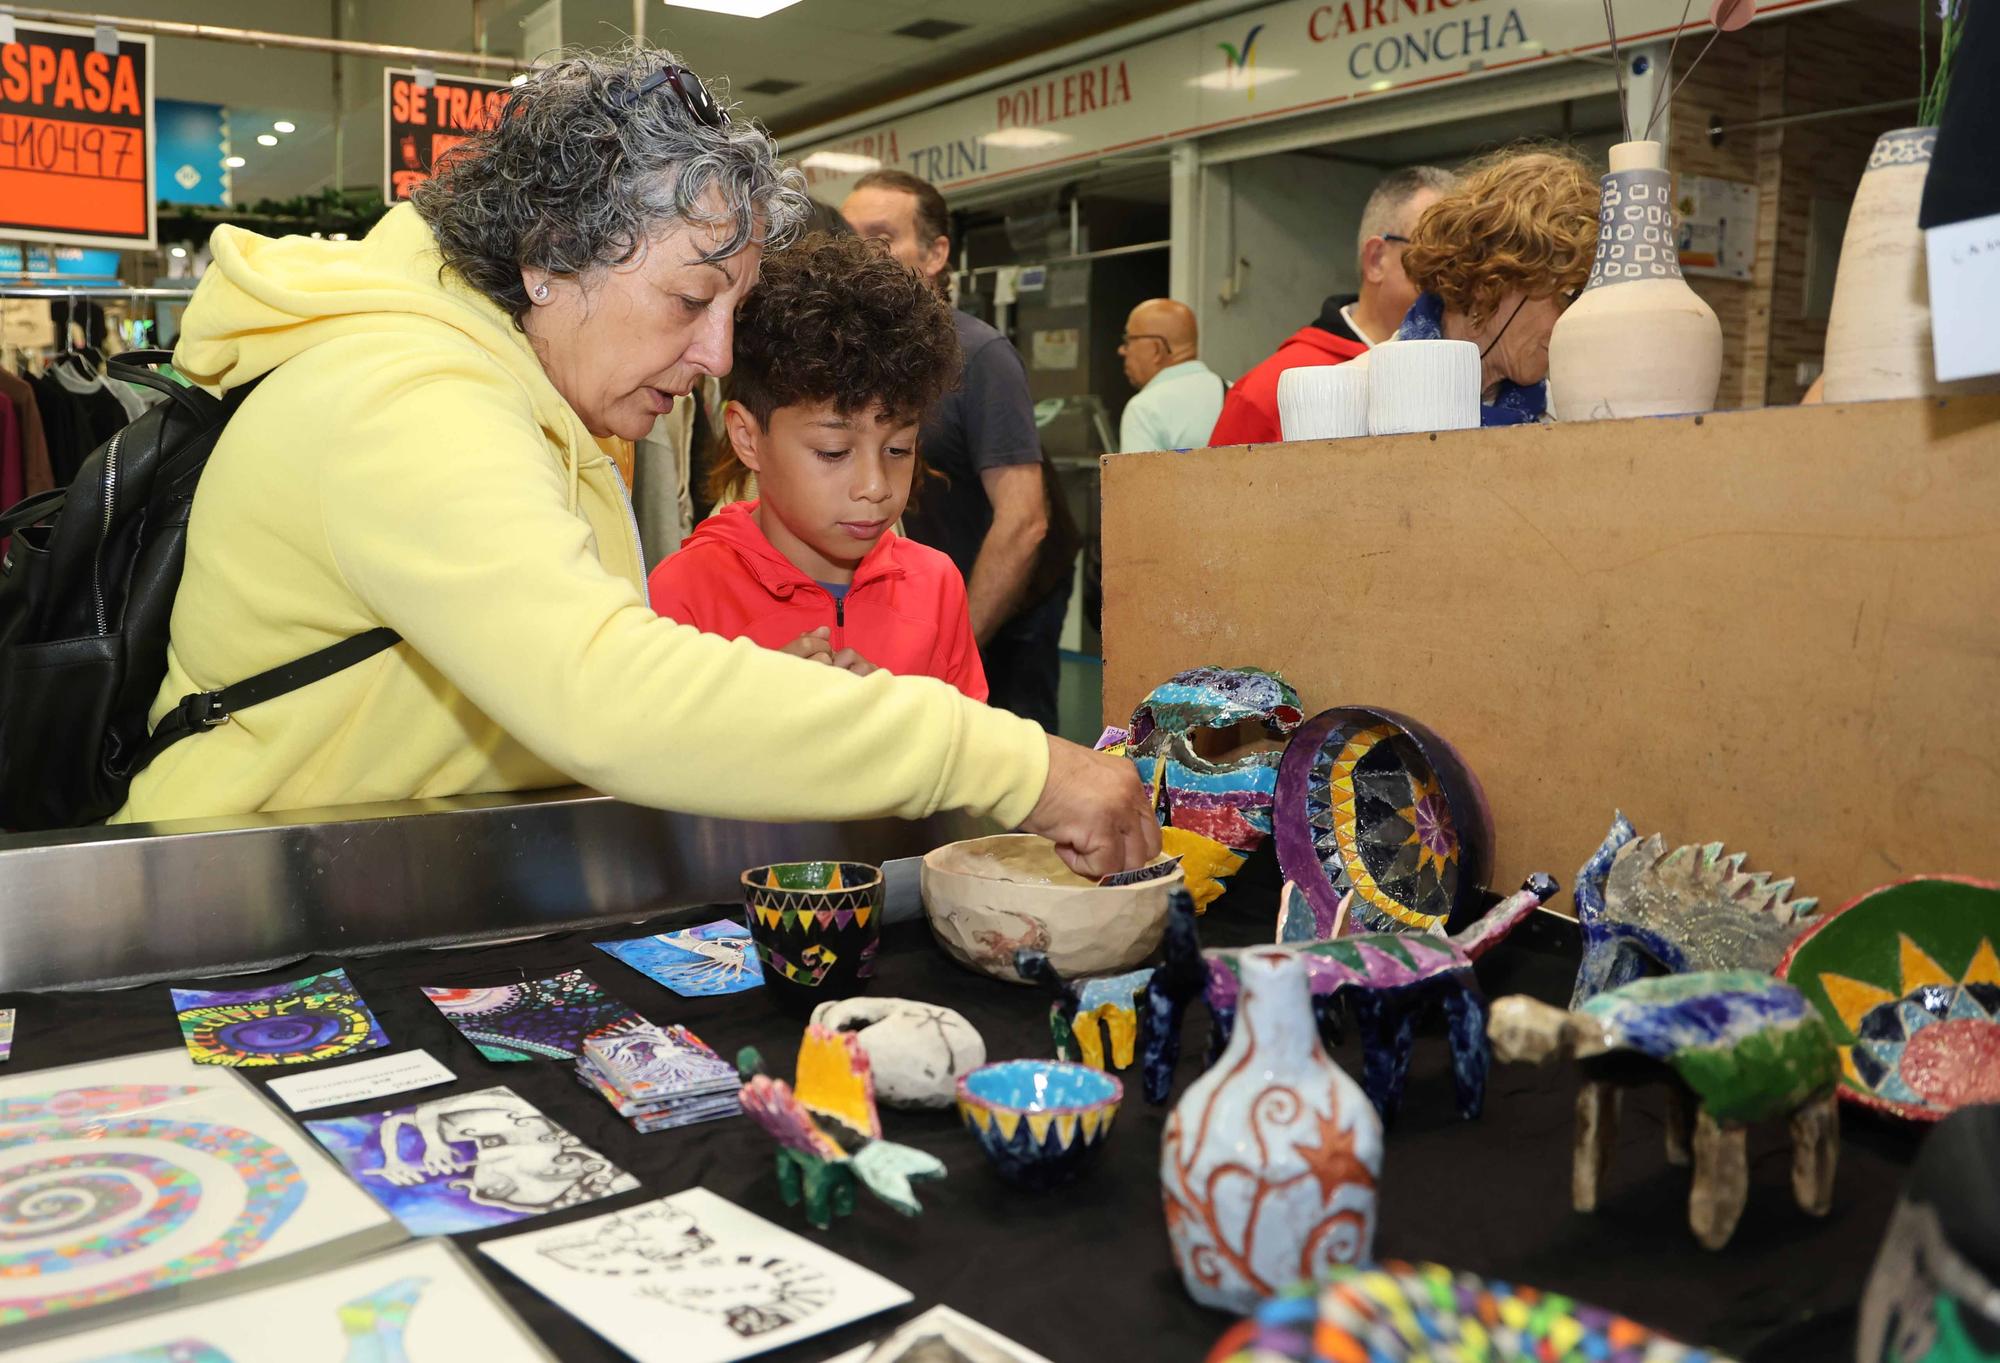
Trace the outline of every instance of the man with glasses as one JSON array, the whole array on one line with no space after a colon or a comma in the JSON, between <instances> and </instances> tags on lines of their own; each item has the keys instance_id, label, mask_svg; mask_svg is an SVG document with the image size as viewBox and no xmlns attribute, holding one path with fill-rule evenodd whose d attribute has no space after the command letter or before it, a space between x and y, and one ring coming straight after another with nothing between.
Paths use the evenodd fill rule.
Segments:
<instances>
[{"instance_id":1,"label":"man with glasses","mask_svg":"<svg viewBox=\"0 0 2000 1363\"><path fill-rule=\"evenodd\" d=\"M1393 337L1419 292L1402 269L1402 249L1422 212L1456 185L1450 171L1430 166L1415 166L1392 173L1377 185L1364 207L1358 237L1359 294L1326 298L1318 318L1292 335L1274 354L1251 369L1229 391L1207 444L1217 446L1282 440L1277 401L1278 379L1293 367L1339 364Z\"/></svg>"},{"instance_id":2,"label":"man with glasses","mask_svg":"<svg viewBox=\"0 0 2000 1363\"><path fill-rule=\"evenodd\" d=\"M1141 303L1129 314L1119 349L1126 377L1138 391L1125 405L1120 424L1120 451L1174 450L1205 446L1223 405L1224 382L1198 358L1198 321L1188 306L1170 299L1153 299Z\"/></svg>"}]
</instances>

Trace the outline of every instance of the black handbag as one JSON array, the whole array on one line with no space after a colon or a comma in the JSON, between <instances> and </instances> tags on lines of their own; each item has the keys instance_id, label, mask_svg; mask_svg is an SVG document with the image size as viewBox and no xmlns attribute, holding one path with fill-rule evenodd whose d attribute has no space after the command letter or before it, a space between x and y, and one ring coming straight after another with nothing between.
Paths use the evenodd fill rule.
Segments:
<instances>
[{"instance_id":1,"label":"black handbag","mask_svg":"<svg viewBox=\"0 0 2000 1363\"><path fill-rule=\"evenodd\" d=\"M400 642L394 629L373 629L219 691L191 693L150 732L147 717L165 675L169 624L183 565L189 513L208 458L229 418L256 385L236 387L220 399L152 371L172 357L165 351L132 352L108 367L113 378L159 390L168 397L123 427L85 460L68 488L36 494L0 515L0 536L11 537L0 571L0 826L22 830L67 827L103 820L124 803L130 783L167 745L225 722L233 712L320 680Z\"/></svg>"}]
</instances>

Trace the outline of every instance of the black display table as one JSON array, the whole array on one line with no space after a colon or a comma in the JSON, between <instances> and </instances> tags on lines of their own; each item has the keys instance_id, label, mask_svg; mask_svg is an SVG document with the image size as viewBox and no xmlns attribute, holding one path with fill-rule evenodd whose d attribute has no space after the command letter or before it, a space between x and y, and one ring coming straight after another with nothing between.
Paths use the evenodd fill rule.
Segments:
<instances>
[{"instance_id":1,"label":"black display table","mask_svg":"<svg viewBox=\"0 0 2000 1363\"><path fill-rule=\"evenodd\" d=\"M1186 1297L1170 1260L1155 1175L1165 1110L1148 1107L1131 1072L1124 1106L1099 1164L1073 1187L1040 1197L1001 1184L953 1113L884 1110L885 1135L940 1156L950 1177L920 1186L924 1215L907 1221L863 1193L857 1213L820 1234L779 1201L770 1142L743 1117L641 1137L555 1062L495 1063L482 1059L426 1001L419 985L476 985L547 976L576 966L655 1022L687 1024L726 1057L755 1044L773 1075L790 1079L800 1030L757 991L716 999L681 999L590 946L590 941L665 929L663 922L449 951L415 949L352 960L323 955L259 976L232 977L223 987L279 982L342 964L398 1049L422 1045L460 1076L450 1093L506 1083L642 1181L643 1191L458 1239L464 1245L701 1186L884 1274L915 1294L906 1316L943 1301L1061 1363L1148 1359L1195 1363L1230 1322ZM1753 1135L1750 1203L1732 1243L1718 1254L1698 1249L1686 1224L1687 1171L1664 1163L1660 1094L1633 1095L1597 1215L1573 1214L1568 1199L1573 1079L1566 1071L1496 1066L1484 1118L1467 1124L1455 1116L1442 1036L1421 1035L1405 1108L1388 1141L1376 1249L1380 1257L1427 1260L1575 1295L1681 1337L1747 1358L1851 1358L1853 1309L1920 1134L1843 1107L1843 1143L1833 1214L1815 1221L1793 1204L1783 1126ZM115 992L0 996L20 1012L10 1074L180 1044L165 984ZM875 992L950 1004L980 1029L992 1059L1051 1054L1044 995L965 972L936 949L920 923L887 931ZM1566 1002L1575 960L1545 924L1481 963L1489 993L1523 991ZM471 1257L562 1360L619 1359L591 1330L474 1252ZM1212 946L1269 941L1275 898L1264 885L1241 883L1202 923ZM892 1318L878 1318L766 1356L774 1363L812 1363L884 1333ZM1175 1096L1192 1078L1206 1043L1207 1011L1194 1009ZM1351 1036L1337 1057L1354 1074L1360 1055ZM311 1113L318 1118L400 1101Z\"/></svg>"}]
</instances>

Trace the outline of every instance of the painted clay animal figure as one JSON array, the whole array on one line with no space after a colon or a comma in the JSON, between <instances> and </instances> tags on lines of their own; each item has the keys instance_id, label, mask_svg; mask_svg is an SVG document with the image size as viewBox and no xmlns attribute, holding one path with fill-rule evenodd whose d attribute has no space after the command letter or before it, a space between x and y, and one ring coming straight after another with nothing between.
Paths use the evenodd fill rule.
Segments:
<instances>
[{"instance_id":1,"label":"painted clay animal figure","mask_svg":"<svg viewBox=\"0 0 2000 1363\"><path fill-rule=\"evenodd\" d=\"M1794 940L1815 922L1816 899L1789 897L1795 881L1742 870L1745 854L1725 855L1721 842L1668 849L1658 833L1640 840L1621 811L1603 843L1579 872L1573 896L1584 937L1584 955L1571 1001L1573 1009L1597 994L1640 978L1649 959L1667 974L1738 969L1771 973Z\"/></svg>"},{"instance_id":2,"label":"painted clay animal figure","mask_svg":"<svg viewBox=\"0 0 2000 1363\"><path fill-rule=\"evenodd\" d=\"M922 1211L911 1182L944 1177L945 1165L930 1154L883 1139L869 1058L853 1035L810 1024L800 1045L795 1088L762 1073L762 1060L754 1047L741 1050L737 1063L745 1082L740 1094L743 1112L777 1142L776 1163L782 1199L788 1207L804 1202L809 1223L822 1231L855 1208L857 1180L895 1210L912 1217Z\"/></svg>"},{"instance_id":3,"label":"painted clay animal figure","mask_svg":"<svg viewBox=\"0 0 2000 1363\"><path fill-rule=\"evenodd\" d=\"M1140 1004L1154 972L1150 966L1116 975L1062 979L1044 953L1024 948L1014 954L1016 973L1051 992L1050 1027L1057 1059L1106 1070L1108 1058L1112 1067L1123 1069L1130 1066L1135 1058Z\"/></svg>"},{"instance_id":4,"label":"painted clay animal figure","mask_svg":"<svg viewBox=\"0 0 2000 1363\"><path fill-rule=\"evenodd\" d=\"M1553 877L1536 872L1521 889L1457 935L1448 938L1392 933L1365 934L1287 946L1305 958L1322 1036L1337 1044L1342 1000L1351 1005L1366 1046L1362 1084L1385 1124L1395 1119L1406 1084L1418 1017L1429 1008L1441 1007L1447 1018L1458 1110L1468 1120L1481 1113L1490 1058L1485 1033L1486 1011L1471 966L1559 890ZM1233 1027L1237 1000L1236 951L1207 950L1202 988L1215 1021L1211 1062ZM1178 1011L1147 1022L1160 1029L1157 1046L1167 1047L1180 1028ZM1186 939L1178 939L1169 920L1168 964L1189 949ZM1164 1101L1167 1082L1155 1087L1153 1065L1146 1070L1148 1101ZM1169 1004L1175 1001L1174 985L1162 983L1161 994Z\"/></svg>"},{"instance_id":5,"label":"painted clay animal figure","mask_svg":"<svg viewBox=\"0 0 2000 1363\"><path fill-rule=\"evenodd\" d=\"M1579 1212L1595 1210L1601 1178L1614 1142L1621 1089L1655 1082L1668 1086L1667 1156L1672 1165L1694 1164L1689 1223L1702 1246L1717 1250L1729 1241L1748 1196L1746 1129L1752 1123L1784 1117L1791 1125L1794 1198L1812 1216L1830 1209L1838 1140L1835 1088L1840 1066L1831 1032L1802 994L1787 983L1753 971L1722 971L1645 978L1596 996L1571 1012L1521 995L1496 1000L1488 1027L1495 1054L1504 1061L1574 1060L1581 1071L1572 1177L1573 1204Z\"/></svg>"}]
</instances>

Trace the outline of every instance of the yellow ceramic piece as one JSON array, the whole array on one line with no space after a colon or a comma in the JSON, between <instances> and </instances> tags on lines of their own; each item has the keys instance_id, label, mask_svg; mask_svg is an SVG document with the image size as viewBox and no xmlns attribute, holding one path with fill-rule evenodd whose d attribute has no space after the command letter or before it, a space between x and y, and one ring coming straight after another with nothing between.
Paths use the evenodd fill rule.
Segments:
<instances>
[{"instance_id":1,"label":"yellow ceramic piece","mask_svg":"<svg viewBox=\"0 0 2000 1363\"><path fill-rule=\"evenodd\" d=\"M851 1034L809 1026L801 1043L796 1072L795 1093L800 1103L815 1115L832 1118L855 1131L877 1139L882 1133L866 1056L859 1049Z\"/></svg>"},{"instance_id":2,"label":"yellow ceramic piece","mask_svg":"<svg viewBox=\"0 0 2000 1363\"><path fill-rule=\"evenodd\" d=\"M1077 1046L1081 1062L1094 1069L1106 1069L1105 1037L1108 1032L1112 1064L1121 1070L1133 1064L1138 1028L1136 1012L1129 1006L1106 1004L1092 1011L1079 1011L1071 1023L1072 1036Z\"/></svg>"},{"instance_id":3,"label":"yellow ceramic piece","mask_svg":"<svg viewBox=\"0 0 2000 1363\"><path fill-rule=\"evenodd\" d=\"M1217 841L1183 829L1168 826L1161 829L1163 854L1181 857L1181 866L1188 890L1193 898L1197 914L1205 913L1207 906L1223 893L1225 880L1239 869L1245 859L1243 855Z\"/></svg>"}]
</instances>

